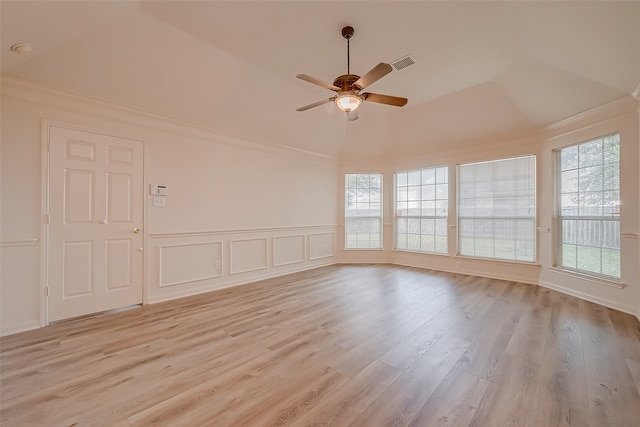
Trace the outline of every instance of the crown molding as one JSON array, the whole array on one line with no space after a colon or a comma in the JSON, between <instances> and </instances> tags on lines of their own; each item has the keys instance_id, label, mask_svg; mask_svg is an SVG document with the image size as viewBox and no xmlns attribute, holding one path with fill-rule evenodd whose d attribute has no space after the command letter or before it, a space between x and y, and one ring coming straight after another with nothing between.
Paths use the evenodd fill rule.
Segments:
<instances>
[{"instance_id":1,"label":"crown molding","mask_svg":"<svg viewBox=\"0 0 640 427\"><path fill-rule=\"evenodd\" d=\"M200 123L162 115L145 110L85 96L53 89L28 80L2 74L0 78L1 96L64 109L83 116L116 122L139 128L165 132L187 137L195 138L251 150L275 154L306 158L320 161L337 162L336 157L324 154L278 144L267 141L244 136L222 129L213 128Z\"/></svg>"},{"instance_id":2,"label":"crown molding","mask_svg":"<svg viewBox=\"0 0 640 427\"><path fill-rule=\"evenodd\" d=\"M633 96L624 96L624 97L585 111L552 124L541 129L538 133L548 137L563 132L574 126L583 126L591 121L602 121L621 114L637 111L638 106L638 102Z\"/></svg>"},{"instance_id":3,"label":"crown molding","mask_svg":"<svg viewBox=\"0 0 640 427\"><path fill-rule=\"evenodd\" d=\"M633 89L632 96L638 101L640 101L640 77L639 75L634 91Z\"/></svg>"}]
</instances>

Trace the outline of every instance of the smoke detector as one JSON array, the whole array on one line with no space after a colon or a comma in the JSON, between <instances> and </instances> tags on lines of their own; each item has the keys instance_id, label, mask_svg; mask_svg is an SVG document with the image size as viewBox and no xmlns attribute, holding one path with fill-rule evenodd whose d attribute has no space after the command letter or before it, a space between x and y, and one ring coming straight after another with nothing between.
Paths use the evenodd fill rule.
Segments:
<instances>
[{"instance_id":1,"label":"smoke detector","mask_svg":"<svg viewBox=\"0 0 640 427\"><path fill-rule=\"evenodd\" d=\"M18 43L20 44L15 44L11 46L11 50L19 54L24 54L29 53L33 51L33 47L31 44L27 43Z\"/></svg>"}]
</instances>

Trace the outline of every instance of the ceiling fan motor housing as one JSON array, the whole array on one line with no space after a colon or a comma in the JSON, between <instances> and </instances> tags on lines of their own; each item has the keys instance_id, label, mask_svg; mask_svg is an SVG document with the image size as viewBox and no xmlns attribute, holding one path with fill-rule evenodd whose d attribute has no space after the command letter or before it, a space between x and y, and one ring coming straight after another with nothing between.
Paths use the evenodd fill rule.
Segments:
<instances>
[{"instance_id":1,"label":"ceiling fan motor housing","mask_svg":"<svg viewBox=\"0 0 640 427\"><path fill-rule=\"evenodd\" d=\"M346 74L338 77L334 80L333 85L341 89L341 91L361 90L362 88L358 86L353 84L360 79L360 76L353 74Z\"/></svg>"}]
</instances>

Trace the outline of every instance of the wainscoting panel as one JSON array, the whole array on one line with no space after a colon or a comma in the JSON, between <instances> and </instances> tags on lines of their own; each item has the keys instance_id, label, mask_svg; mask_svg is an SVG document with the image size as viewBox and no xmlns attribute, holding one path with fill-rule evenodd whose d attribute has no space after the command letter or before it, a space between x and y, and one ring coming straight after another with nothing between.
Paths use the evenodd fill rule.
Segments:
<instances>
[{"instance_id":1,"label":"wainscoting panel","mask_svg":"<svg viewBox=\"0 0 640 427\"><path fill-rule=\"evenodd\" d=\"M314 260L323 258L332 257L335 255L335 232L327 232L325 233L317 233L309 234L309 259Z\"/></svg>"},{"instance_id":2,"label":"wainscoting panel","mask_svg":"<svg viewBox=\"0 0 640 427\"><path fill-rule=\"evenodd\" d=\"M0 258L2 262L0 270L0 281L3 285L0 289L0 299L6 301L0 312L0 336L26 331L40 327L40 307L43 290L40 284L40 278L38 270L32 266L39 264L40 246L37 238L20 240L0 241ZM16 293L15 288L23 291Z\"/></svg>"},{"instance_id":3,"label":"wainscoting panel","mask_svg":"<svg viewBox=\"0 0 640 427\"><path fill-rule=\"evenodd\" d=\"M248 283L268 278L328 265L335 264L335 225L305 226L216 230L206 230L186 232L149 233L147 237L145 253L147 265L145 303L153 303Z\"/></svg>"},{"instance_id":4,"label":"wainscoting panel","mask_svg":"<svg viewBox=\"0 0 640 427\"><path fill-rule=\"evenodd\" d=\"M305 261L305 236L303 235L281 236L273 237L273 267L297 263Z\"/></svg>"},{"instance_id":5,"label":"wainscoting panel","mask_svg":"<svg viewBox=\"0 0 640 427\"><path fill-rule=\"evenodd\" d=\"M267 238L260 238L258 239L234 240L230 242L230 274L237 274L268 268L267 255Z\"/></svg>"},{"instance_id":6,"label":"wainscoting panel","mask_svg":"<svg viewBox=\"0 0 640 427\"><path fill-rule=\"evenodd\" d=\"M211 242L205 243L171 245L161 246L159 249L160 256L159 263L159 287L163 287L172 286L215 278L221 276L222 242Z\"/></svg>"}]
</instances>

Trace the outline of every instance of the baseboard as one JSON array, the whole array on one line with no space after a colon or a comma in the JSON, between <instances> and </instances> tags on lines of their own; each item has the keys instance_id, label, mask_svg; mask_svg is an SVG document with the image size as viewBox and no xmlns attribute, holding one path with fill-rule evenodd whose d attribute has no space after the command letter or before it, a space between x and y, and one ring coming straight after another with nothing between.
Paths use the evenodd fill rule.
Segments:
<instances>
[{"instance_id":1,"label":"baseboard","mask_svg":"<svg viewBox=\"0 0 640 427\"><path fill-rule=\"evenodd\" d=\"M37 329L41 327L39 321L31 321L27 322L24 322L10 327L1 331L0 332L1 337L12 335Z\"/></svg>"},{"instance_id":2,"label":"baseboard","mask_svg":"<svg viewBox=\"0 0 640 427\"><path fill-rule=\"evenodd\" d=\"M537 285L538 283L526 278L514 276L495 274L490 274L479 272L457 270L453 269L449 269L438 267L432 267L423 265L408 263L393 262L389 264L395 265L418 268L444 272L456 274L487 278L499 280Z\"/></svg>"},{"instance_id":3,"label":"baseboard","mask_svg":"<svg viewBox=\"0 0 640 427\"><path fill-rule=\"evenodd\" d=\"M611 300L598 297L578 291L545 281L540 281L539 285L543 287L557 291L581 299L629 314L634 315L640 320L640 314L634 306L623 304L621 304Z\"/></svg>"}]
</instances>

